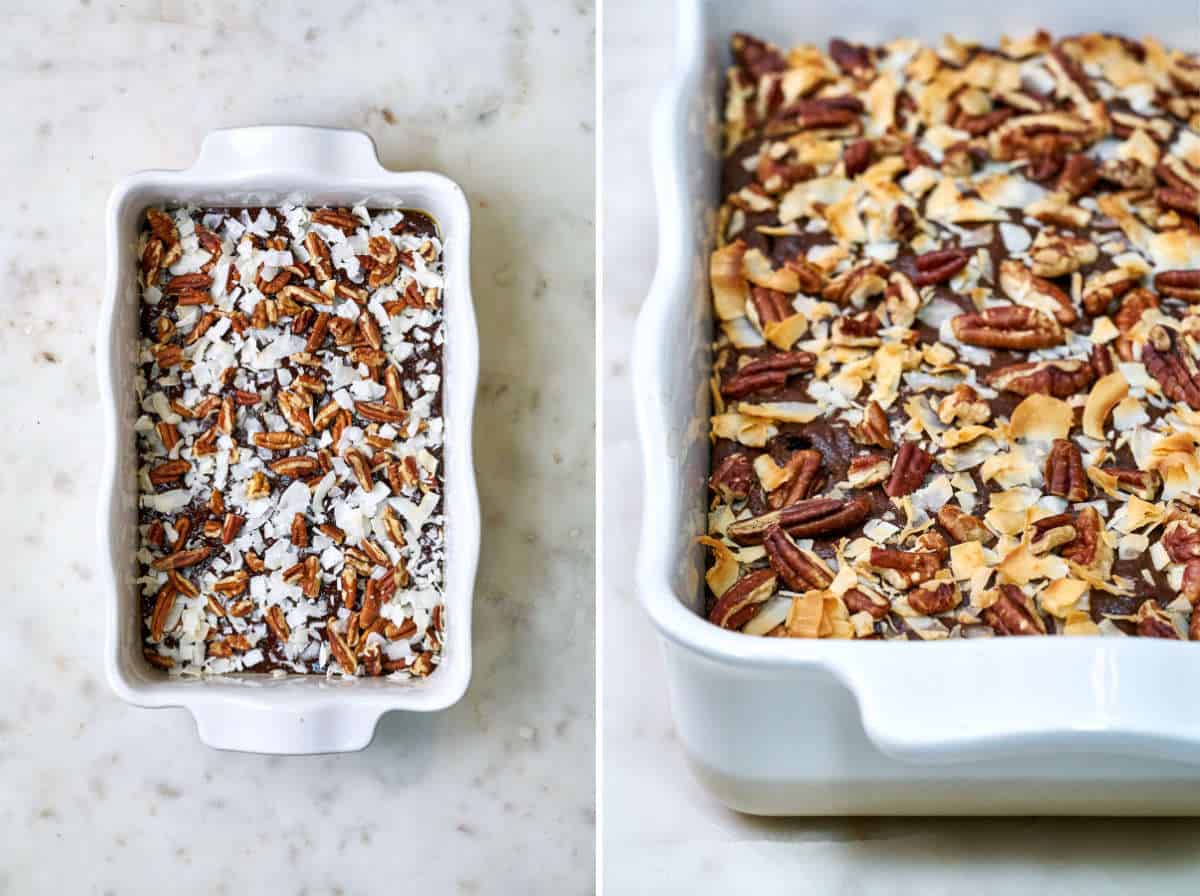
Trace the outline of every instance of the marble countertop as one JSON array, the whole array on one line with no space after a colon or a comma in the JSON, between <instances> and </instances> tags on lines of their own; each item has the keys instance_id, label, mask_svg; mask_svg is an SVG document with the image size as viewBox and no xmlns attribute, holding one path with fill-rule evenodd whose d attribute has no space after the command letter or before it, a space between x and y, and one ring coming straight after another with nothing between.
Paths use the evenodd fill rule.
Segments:
<instances>
[{"instance_id":1,"label":"marble countertop","mask_svg":"<svg viewBox=\"0 0 1200 896\"><path fill-rule=\"evenodd\" d=\"M600 361L603 389L603 658L602 861L606 895L648 894L691 896L742 893L770 896L800 892L861 894L1062 893L1194 893L1200 884L1200 825L1193 821L1018 819L995 820L873 819L761 819L730 812L708 795L690 775L672 727L658 643L634 593L633 567L639 536L639 465L629 364L634 319L649 285L655 261L655 214L650 174L648 124L658 88L669 70L672 38L671 4L644 4L629 0L608 0L604 15L603 342Z\"/></svg>"},{"instance_id":2,"label":"marble countertop","mask_svg":"<svg viewBox=\"0 0 1200 896\"><path fill-rule=\"evenodd\" d=\"M0 161L7 183L0 195L0 398L7 420L0 448L0 528L5 540L5 624L0 630L0 826L0 893L232 893L355 894L373 892L578 894L593 887L593 319L593 17L590 0L426 4L45 0L34 15L0 14L0 104L8 111ZM326 124L369 131L389 167L441 169L463 184L472 201L474 290L483 338L476 452L485 527L475 612L475 676L461 704L435 715L393 714L384 719L371 749L346 756L275 758L217 752L202 746L186 712L126 707L110 693L102 673L103 596L98 585L94 527L100 418L94 379L96 325L104 272L103 204L115 179L140 168L187 166L211 128L266 123Z\"/></svg>"}]
</instances>

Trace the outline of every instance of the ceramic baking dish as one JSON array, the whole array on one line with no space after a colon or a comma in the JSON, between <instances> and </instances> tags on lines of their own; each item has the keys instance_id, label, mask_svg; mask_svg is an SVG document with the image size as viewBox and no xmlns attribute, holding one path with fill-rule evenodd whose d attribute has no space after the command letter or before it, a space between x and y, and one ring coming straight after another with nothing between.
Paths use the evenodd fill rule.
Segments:
<instances>
[{"instance_id":1,"label":"ceramic baking dish","mask_svg":"<svg viewBox=\"0 0 1200 896\"><path fill-rule=\"evenodd\" d=\"M118 182L110 197L107 212L108 273L98 335L98 376L105 423L105 454L98 511L102 582L108 602L106 665L110 685L125 701L145 707L184 706L195 716L201 740L217 748L272 753L316 753L361 749L370 742L380 715L391 710L435 711L451 705L463 695L470 677L472 596L479 548L479 512L471 450L471 426L478 371L478 345L469 278L469 206L462 189L439 173L390 171L381 166L371 139L361 132L311 127L252 127L211 132L204 140L197 161L185 171L145 171ZM249 675L189 679L172 678L144 662L134 582L137 513L134 377L137 336L136 244L142 214L149 205L186 203L211 206L276 205L283 203L415 208L429 212L438 223L444 240L446 341L444 352L446 523L445 603L448 622L442 662L429 678L407 682L294 675L283 678Z\"/></svg>"},{"instance_id":2,"label":"ceramic baking dish","mask_svg":"<svg viewBox=\"0 0 1200 896\"><path fill-rule=\"evenodd\" d=\"M683 0L678 4L677 61L652 125L653 160L659 216L659 263L638 327L634 359L645 482L638 590L663 643L667 682L680 741L700 780L725 804L754 814L985 814L1018 813L1131 814L1190 813L1200 809L1200 727L1191 683L1200 675L1200 644L1128 638L1086 639L1013 638L936 643L866 643L753 638L720 629L703 619L703 557L693 540L705 527L711 319L706 269L718 192L721 91L730 32L744 30L782 43L824 43L834 35L863 40L909 35L935 41L945 32L991 39L1045 27L1056 33L1107 30L1156 35L1183 49L1196 49L1198 13L1192 0L1135 7L1073 0L1061 4L1010 3L985 7L941 0L903 9L884 3L795 4L786 0Z\"/></svg>"}]
</instances>

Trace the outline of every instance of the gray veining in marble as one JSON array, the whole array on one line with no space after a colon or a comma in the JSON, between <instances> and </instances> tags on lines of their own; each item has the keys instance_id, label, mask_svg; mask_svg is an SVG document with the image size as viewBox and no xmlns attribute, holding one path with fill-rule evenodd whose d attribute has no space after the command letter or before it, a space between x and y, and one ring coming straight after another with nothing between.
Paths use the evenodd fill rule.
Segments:
<instances>
[{"instance_id":1,"label":"gray veining in marble","mask_svg":"<svg viewBox=\"0 0 1200 896\"><path fill-rule=\"evenodd\" d=\"M593 197L593 11L588 0L408 3L49 0L0 11L0 108L7 110L0 159L6 185L0 192L0 402L6 418L0 449L0 525L7 582L0 638L0 827L0 894L63 893L588 893L593 887ZM442 170L463 184L472 201L474 289L483 340L476 448L485 526L475 614L475 676L464 702L441 715L388 715L370 750L338 757L276 758L219 753L202 746L185 712L132 709L112 697L102 677L102 601L97 584L94 526L99 416L94 378L94 336L104 269L103 208L114 179L139 168L187 166L210 128L263 123L310 123L365 129L375 138L387 166Z\"/></svg>"}]
</instances>

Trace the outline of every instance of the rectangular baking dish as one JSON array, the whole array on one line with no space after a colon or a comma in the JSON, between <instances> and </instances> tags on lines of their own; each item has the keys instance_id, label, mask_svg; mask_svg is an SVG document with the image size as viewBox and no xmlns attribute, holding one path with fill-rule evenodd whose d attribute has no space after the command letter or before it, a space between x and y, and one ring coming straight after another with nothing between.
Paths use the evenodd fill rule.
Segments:
<instances>
[{"instance_id":1,"label":"rectangular baking dish","mask_svg":"<svg viewBox=\"0 0 1200 896\"><path fill-rule=\"evenodd\" d=\"M216 131L206 136L195 164L183 171L144 171L119 181L110 196L107 212L108 271L98 336L98 375L105 427L98 524L101 547L101 579L107 600L106 672L111 686L123 700L143 707L186 707L195 717L202 742L221 749L290 754L351 751L368 745L380 715L391 710L432 711L452 705L467 689L471 663L471 614L480 525L472 456L471 426L478 373L478 345L469 278L469 203L460 187L440 174L390 171L381 166L372 139L362 132L312 127L253 127ZM137 512L134 377L137 340L136 246L142 213L150 205L276 206L282 203L417 208L433 215L444 241L446 341L444 360L446 546L445 591L447 639L441 664L427 679L405 682L377 679L326 679L321 676L244 675L193 679L172 678L144 662L134 580Z\"/></svg>"},{"instance_id":2,"label":"rectangular baking dish","mask_svg":"<svg viewBox=\"0 0 1200 896\"><path fill-rule=\"evenodd\" d=\"M659 264L637 328L633 367L645 477L643 529L638 567L639 594L660 635L675 722L685 753L702 783L727 806L753 814L1187 814L1200 810L1200 722L1190 684L1200 676L1200 645L1129 638L1012 638L936 643L869 643L753 638L715 627L702 617L704 556L693 540L705 527L712 319L707 274L719 180L721 92L730 33L743 30L786 46L799 42L824 44L833 36L866 41L907 35L935 41L945 32L995 41L1002 33L1116 31L1157 36L1174 46L1195 51L1200 20L1193 0L1143 6L1020 2L986 7L939 0L908 8L861 0L825 5L766 0L678 0L676 69L663 91L651 131L659 226Z\"/></svg>"}]
</instances>

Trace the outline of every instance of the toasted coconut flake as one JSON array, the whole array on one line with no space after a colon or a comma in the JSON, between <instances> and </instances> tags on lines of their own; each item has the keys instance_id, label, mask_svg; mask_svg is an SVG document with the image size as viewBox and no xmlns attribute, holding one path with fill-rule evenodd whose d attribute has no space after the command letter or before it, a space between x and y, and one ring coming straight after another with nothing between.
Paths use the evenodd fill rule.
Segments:
<instances>
[{"instance_id":1,"label":"toasted coconut flake","mask_svg":"<svg viewBox=\"0 0 1200 896\"><path fill-rule=\"evenodd\" d=\"M767 323L763 329L763 334L767 342L783 351L789 350L807 333L809 325L808 317L801 313L796 313L781 321Z\"/></svg>"},{"instance_id":2,"label":"toasted coconut flake","mask_svg":"<svg viewBox=\"0 0 1200 896\"><path fill-rule=\"evenodd\" d=\"M1025 398L1014 410L1007 428L1007 433L1010 440L1022 439L1034 441L1050 441L1067 438L1074 422L1074 414L1071 406L1064 401L1045 394L1033 394Z\"/></svg>"},{"instance_id":3,"label":"toasted coconut flake","mask_svg":"<svg viewBox=\"0 0 1200 896\"><path fill-rule=\"evenodd\" d=\"M749 295L749 287L742 270L743 260L747 250L746 244L739 240L714 251L710 258L710 276L715 312L720 320L727 321L744 316Z\"/></svg>"},{"instance_id":4,"label":"toasted coconut flake","mask_svg":"<svg viewBox=\"0 0 1200 896\"><path fill-rule=\"evenodd\" d=\"M739 408L740 413L747 416L786 423L809 423L823 415L820 405L804 402L790 401L788 402L769 402L756 404L740 403Z\"/></svg>"},{"instance_id":5,"label":"toasted coconut flake","mask_svg":"<svg viewBox=\"0 0 1200 896\"><path fill-rule=\"evenodd\" d=\"M749 447L764 447L768 440L778 434L777 428L765 420L740 414L735 411L712 416L712 435L716 438L727 438Z\"/></svg>"},{"instance_id":6,"label":"toasted coconut flake","mask_svg":"<svg viewBox=\"0 0 1200 896\"><path fill-rule=\"evenodd\" d=\"M770 260L761 250L754 248L745 252L742 258L742 274L749 282L762 287L785 293L796 293L800 286L797 273L789 268L775 269Z\"/></svg>"},{"instance_id":7,"label":"toasted coconut flake","mask_svg":"<svg viewBox=\"0 0 1200 896\"><path fill-rule=\"evenodd\" d=\"M1039 597L1042 608L1047 612L1059 618L1068 618L1075 610L1080 601L1089 591L1088 583L1072 578L1063 578L1051 582L1041 593Z\"/></svg>"},{"instance_id":8,"label":"toasted coconut flake","mask_svg":"<svg viewBox=\"0 0 1200 896\"><path fill-rule=\"evenodd\" d=\"M698 536L696 542L712 549L713 553L713 563L707 571L705 577L707 584L715 596L719 598L739 579L739 564L737 558L729 547L722 541L706 536Z\"/></svg>"},{"instance_id":9,"label":"toasted coconut flake","mask_svg":"<svg viewBox=\"0 0 1200 896\"><path fill-rule=\"evenodd\" d=\"M1105 423L1112 410L1129 393L1129 385L1120 370L1116 370L1095 382L1088 396L1083 413L1083 431L1088 437L1100 440L1105 440Z\"/></svg>"}]
</instances>

